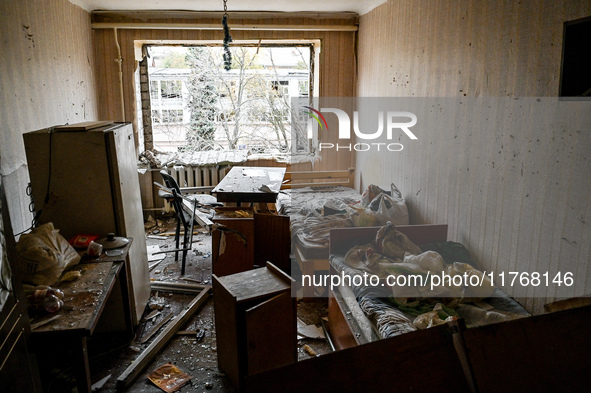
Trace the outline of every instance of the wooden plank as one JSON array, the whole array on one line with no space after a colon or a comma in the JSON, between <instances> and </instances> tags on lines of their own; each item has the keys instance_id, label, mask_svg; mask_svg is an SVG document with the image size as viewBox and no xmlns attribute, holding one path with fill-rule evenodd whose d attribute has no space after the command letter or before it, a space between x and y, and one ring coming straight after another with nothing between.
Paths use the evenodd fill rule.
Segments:
<instances>
[{"instance_id":1,"label":"wooden plank","mask_svg":"<svg viewBox=\"0 0 591 393\"><path fill-rule=\"evenodd\" d=\"M584 306L591 305L591 294L569 299L565 299L546 304L544 306L545 312L556 312Z\"/></svg>"},{"instance_id":2,"label":"wooden plank","mask_svg":"<svg viewBox=\"0 0 591 393\"><path fill-rule=\"evenodd\" d=\"M461 365L456 355L451 335L451 328L447 325L440 325L427 330L417 331L394 337L305 360L289 365L246 377L245 386L247 392L278 392L293 393L307 391L312 387L314 391L337 392L412 391L421 392L431 391L435 385L440 390L450 392L469 392Z\"/></svg>"},{"instance_id":3,"label":"wooden plank","mask_svg":"<svg viewBox=\"0 0 591 393\"><path fill-rule=\"evenodd\" d=\"M128 387L148 365L157 353L163 349L168 342L183 325L187 323L194 313L200 309L209 298L211 291L211 287L207 286L187 307L179 316L175 318L173 322L168 325L157 337L134 361L117 379L117 388L119 389Z\"/></svg>"},{"instance_id":4,"label":"wooden plank","mask_svg":"<svg viewBox=\"0 0 591 393\"><path fill-rule=\"evenodd\" d=\"M339 186L354 187L354 175L355 169L351 167L347 170L321 171L308 171L288 172L285 174L284 181L281 188L286 189L299 188L313 186ZM328 182L313 182L318 179L341 179L343 180ZM298 181L305 180L310 180L307 182L303 182L293 183L294 180Z\"/></svg>"},{"instance_id":5,"label":"wooden plank","mask_svg":"<svg viewBox=\"0 0 591 393\"><path fill-rule=\"evenodd\" d=\"M352 184L347 181L344 181L340 182L329 182L307 183L298 183L294 184L288 183L282 184L281 189L286 189L299 188L317 186L352 186Z\"/></svg>"},{"instance_id":6,"label":"wooden plank","mask_svg":"<svg viewBox=\"0 0 591 393\"><path fill-rule=\"evenodd\" d=\"M202 285L172 282L157 281L153 281L149 284L151 284L151 290L162 290L171 292L188 293L195 293L197 294L209 287L206 285Z\"/></svg>"},{"instance_id":7,"label":"wooden plank","mask_svg":"<svg viewBox=\"0 0 591 393\"><path fill-rule=\"evenodd\" d=\"M173 288L188 289L201 290L205 289L209 287L208 285L203 285L191 284L174 282L156 281L151 281L151 286L158 286L161 288Z\"/></svg>"},{"instance_id":8,"label":"wooden plank","mask_svg":"<svg viewBox=\"0 0 591 393\"><path fill-rule=\"evenodd\" d=\"M418 245L441 241L447 241L448 225L446 224L423 224L419 225L399 225L395 228L407 236L411 241Z\"/></svg>"},{"instance_id":9,"label":"wooden plank","mask_svg":"<svg viewBox=\"0 0 591 393\"><path fill-rule=\"evenodd\" d=\"M163 325L167 323L167 322L174 317L173 313L171 313L166 316L154 326L153 326L151 330L146 333L145 334L138 343L142 344L148 341L157 331L161 329Z\"/></svg>"},{"instance_id":10,"label":"wooden plank","mask_svg":"<svg viewBox=\"0 0 591 393\"><path fill-rule=\"evenodd\" d=\"M193 203L187 199L183 199L182 204L183 209L190 215L193 215L195 221L201 226L206 229L210 229L213 224L211 220L205 216L206 215L197 209L194 209Z\"/></svg>"},{"instance_id":11,"label":"wooden plank","mask_svg":"<svg viewBox=\"0 0 591 393\"><path fill-rule=\"evenodd\" d=\"M112 199L115 207L116 233L121 236L131 237L134 239L129 250L126 267L130 290L133 325L137 325L142 315L150 296L149 280L150 276L147 258L147 250L141 201L141 197L137 167L137 157L132 126L128 123L104 134L107 147L107 155L109 159L109 167L111 175ZM109 213L105 211L100 211L104 215ZM87 214L83 212L77 215Z\"/></svg>"},{"instance_id":12,"label":"wooden plank","mask_svg":"<svg viewBox=\"0 0 591 393\"><path fill-rule=\"evenodd\" d=\"M180 20L221 19L223 12L219 11L200 11L168 10L163 9L156 12L149 10L134 10L130 11L126 10L115 11L105 10L95 10L91 12L92 22L111 22L126 23L131 22L168 20L166 21ZM292 12L256 11L256 13L251 11L228 11L229 18L233 20L251 20L256 17L257 21L271 19L273 24L279 20L284 19L293 20L294 18L303 19L308 19L317 23L320 19L324 24L328 20L336 24L356 24L358 21L358 14L350 12Z\"/></svg>"},{"instance_id":13,"label":"wooden plank","mask_svg":"<svg viewBox=\"0 0 591 393\"><path fill-rule=\"evenodd\" d=\"M292 31L299 32L303 31L340 32L353 32L358 30L358 26L354 25L310 25L274 24L256 24L234 23L228 23L230 29L236 31L246 30L259 31ZM222 26L218 23L91 23L92 29L147 29L151 30L155 29L174 30L221 30Z\"/></svg>"},{"instance_id":14,"label":"wooden plank","mask_svg":"<svg viewBox=\"0 0 591 393\"><path fill-rule=\"evenodd\" d=\"M586 377L591 359L591 340L589 340L588 328L591 324L591 306L579 308L510 321L467 330L462 333L479 392L497 392L509 389L513 391L564 392L580 392L588 390L588 381Z\"/></svg>"},{"instance_id":15,"label":"wooden plank","mask_svg":"<svg viewBox=\"0 0 591 393\"><path fill-rule=\"evenodd\" d=\"M351 174L354 173L354 168L350 168L347 170L321 171L310 171L288 172L286 173L284 179L291 180L314 179L326 179L343 178L350 179Z\"/></svg>"},{"instance_id":16,"label":"wooden plank","mask_svg":"<svg viewBox=\"0 0 591 393\"><path fill-rule=\"evenodd\" d=\"M334 290L330 290L328 303L328 327L334 344L336 349L340 350L357 346L361 344L366 344L368 341L365 336L372 333L366 328L364 332L357 318L360 314L353 315L340 293L340 288Z\"/></svg>"}]
</instances>

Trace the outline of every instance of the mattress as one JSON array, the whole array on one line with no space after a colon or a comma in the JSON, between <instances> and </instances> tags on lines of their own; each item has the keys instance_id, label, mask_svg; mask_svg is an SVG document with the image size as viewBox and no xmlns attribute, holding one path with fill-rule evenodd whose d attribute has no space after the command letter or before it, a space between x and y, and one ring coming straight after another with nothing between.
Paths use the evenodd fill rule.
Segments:
<instances>
[{"instance_id":1,"label":"mattress","mask_svg":"<svg viewBox=\"0 0 591 393\"><path fill-rule=\"evenodd\" d=\"M277 201L277 209L280 214L289 215L292 241L292 247L299 246L302 256L307 259L328 259L329 254L328 249L330 228L352 227L353 223L347 209L347 205L358 203L362 196L352 188L340 186L315 186L289 190L284 190L279 193Z\"/></svg>"}]
</instances>

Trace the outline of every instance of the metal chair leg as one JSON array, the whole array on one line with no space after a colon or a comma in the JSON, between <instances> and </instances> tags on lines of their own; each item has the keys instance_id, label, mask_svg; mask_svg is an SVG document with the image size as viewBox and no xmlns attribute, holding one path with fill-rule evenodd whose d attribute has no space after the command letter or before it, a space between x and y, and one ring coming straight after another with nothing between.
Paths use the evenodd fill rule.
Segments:
<instances>
[{"instance_id":1,"label":"metal chair leg","mask_svg":"<svg viewBox=\"0 0 591 393\"><path fill-rule=\"evenodd\" d=\"M177 251L175 251L175 261L179 261L178 260L179 251L178 253L180 238L180 227L181 225L180 218L177 217L177 222L175 236L175 249L176 247Z\"/></svg>"},{"instance_id":2,"label":"metal chair leg","mask_svg":"<svg viewBox=\"0 0 591 393\"><path fill-rule=\"evenodd\" d=\"M182 260L181 275L185 276L185 270L186 258L188 250L192 248L192 238L193 234L194 222L193 218L195 214L197 204L194 200L193 209L193 214L191 217L189 228L185 228L185 232L183 246L183 255Z\"/></svg>"}]
</instances>

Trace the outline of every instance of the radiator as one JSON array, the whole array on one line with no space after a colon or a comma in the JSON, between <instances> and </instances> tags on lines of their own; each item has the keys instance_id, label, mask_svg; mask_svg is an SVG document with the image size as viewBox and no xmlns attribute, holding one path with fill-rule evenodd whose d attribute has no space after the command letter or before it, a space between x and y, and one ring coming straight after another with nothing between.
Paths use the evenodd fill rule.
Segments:
<instances>
[{"instance_id":1,"label":"radiator","mask_svg":"<svg viewBox=\"0 0 591 393\"><path fill-rule=\"evenodd\" d=\"M208 186L215 187L225 176L230 169L230 165L218 165L196 166L186 166L176 165L176 166L165 168L168 173L173 176L181 188L188 187L195 187ZM173 207L166 201L164 203L164 211L169 212ZM209 191L204 193L210 193Z\"/></svg>"},{"instance_id":2,"label":"radiator","mask_svg":"<svg viewBox=\"0 0 591 393\"><path fill-rule=\"evenodd\" d=\"M166 168L167 172L173 176L181 188L186 187L215 186L220 182L229 170L230 166L209 165L207 166L177 166Z\"/></svg>"}]
</instances>

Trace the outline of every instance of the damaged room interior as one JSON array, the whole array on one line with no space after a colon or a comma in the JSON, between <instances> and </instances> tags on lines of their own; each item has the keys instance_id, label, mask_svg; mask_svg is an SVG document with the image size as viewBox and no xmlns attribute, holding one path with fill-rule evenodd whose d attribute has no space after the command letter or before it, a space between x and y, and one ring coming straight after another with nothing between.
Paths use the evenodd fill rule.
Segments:
<instances>
[{"instance_id":1,"label":"damaged room interior","mask_svg":"<svg viewBox=\"0 0 591 393\"><path fill-rule=\"evenodd\" d=\"M586 376L591 359L591 202L591 3L583 0L529 1L343 0L311 1L207 0L135 1L127 0L5 0L0 5L0 85L2 93L0 147L0 391L10 393L163 392L506 392L587 392Z\"/></svg>"}]
</instances>

